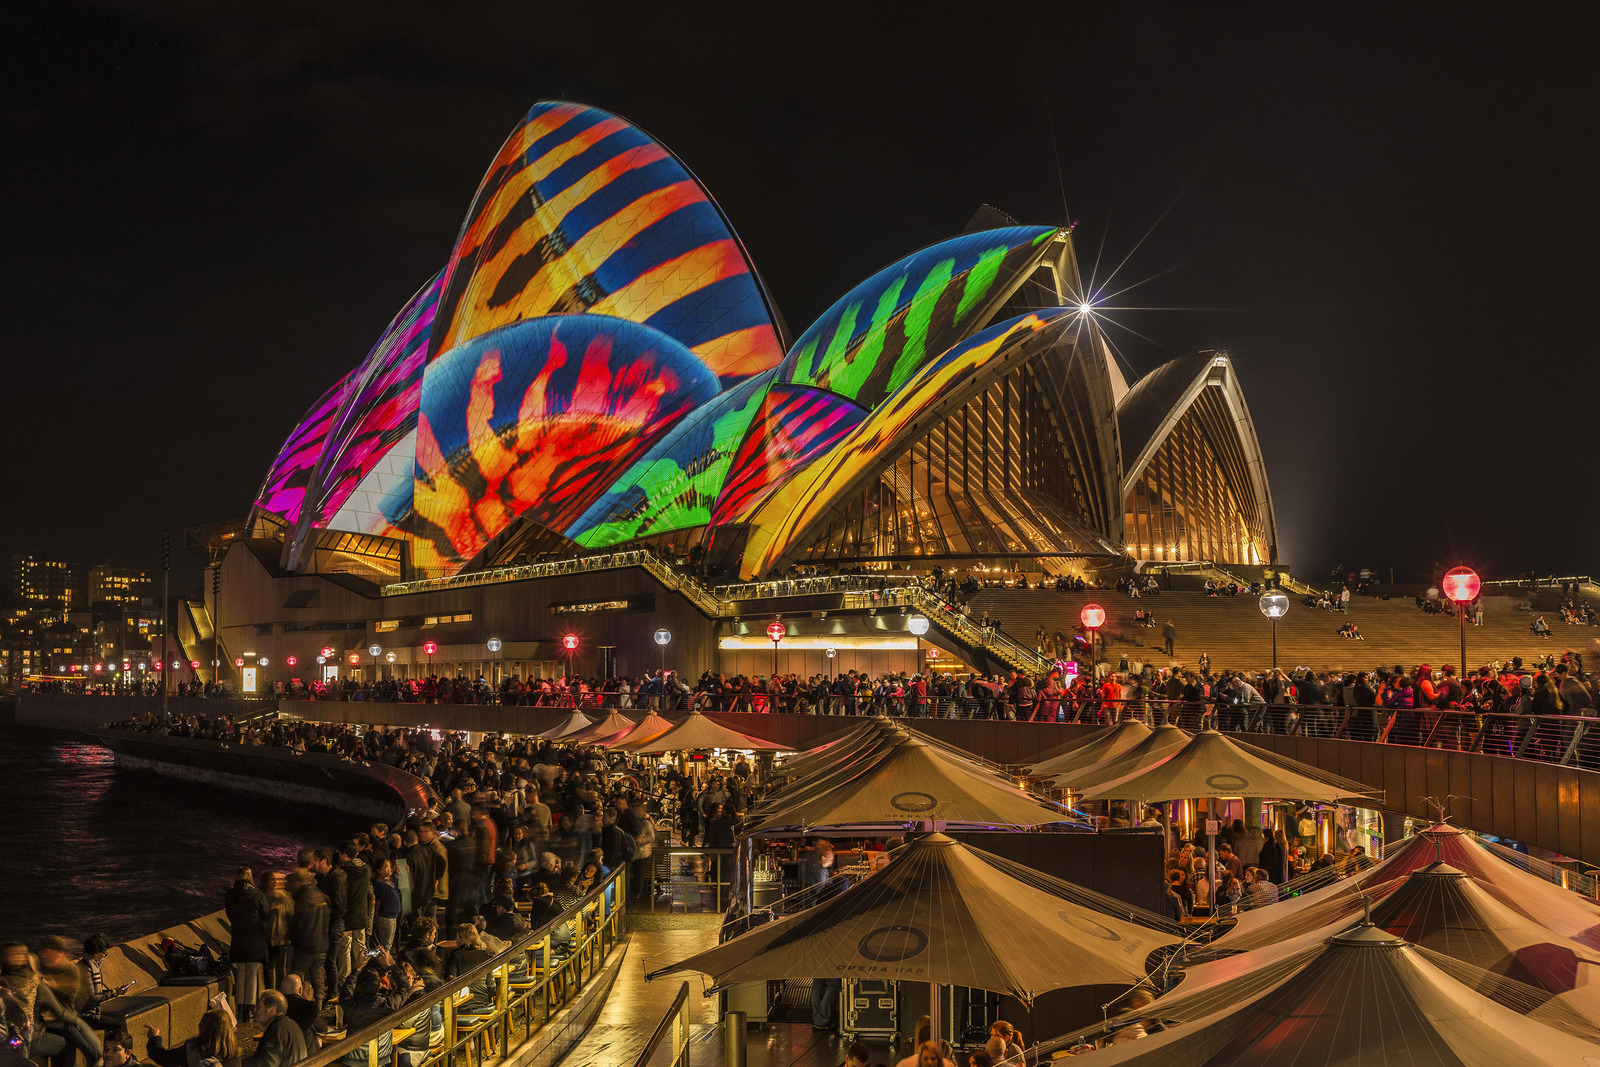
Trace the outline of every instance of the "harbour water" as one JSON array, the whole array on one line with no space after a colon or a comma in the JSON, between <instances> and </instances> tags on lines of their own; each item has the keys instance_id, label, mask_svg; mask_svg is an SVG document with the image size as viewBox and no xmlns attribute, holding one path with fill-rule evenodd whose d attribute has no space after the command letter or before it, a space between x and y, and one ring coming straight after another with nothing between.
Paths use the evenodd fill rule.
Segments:
<instances>
[{"instance_id":1,"label":"harbour water","mask_svg":"<svg viewBox=\"0 0 1600 1067\"><path fill-rule=\"evenodd\" d=\"M111 751L81 737L0 725L0 832L6 839L0 850L0 940L33 940L42 934L60 934L76 941L100 931L117 943L217 910L239 864L259 871L292 868L299 848L332 846L364 827L359 817L287 800L270 800L115 767Z\"/></svg>"}]
</instances>

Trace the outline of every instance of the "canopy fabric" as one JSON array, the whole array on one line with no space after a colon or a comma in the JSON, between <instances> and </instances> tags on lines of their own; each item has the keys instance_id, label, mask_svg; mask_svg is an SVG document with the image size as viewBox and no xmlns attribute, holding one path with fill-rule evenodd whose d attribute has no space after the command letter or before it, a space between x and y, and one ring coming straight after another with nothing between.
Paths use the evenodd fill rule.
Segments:
<instances>
[{"instance_id":1,"label":"canopy fabric","mask_svg":"<svg viewBox=\"0 0 1600 1067\"><path fill-rule=\"evenodd\" d=\"M647 742L664 734L673 728L673 723L660 715L652 709L648 714L624 734L604 740L606 748L619 748Z\"/></svg>"},{"instance_id":2,"label":"canopy fabric","mask_svg":"<svg viewBox=\"0 0 1600 1067\"><path fill-rule=\"evenodd\" d=\"M1471 875L1500 901L1554 933L1592 949L1600 949L1600 906L1518 867L1483 846L1474 835L1448 824L1436 824L1388 847L1386 857L1368 869L1267 906L1242 912L1232 928L1219 934L1214 944L1221 948L1242 950L1268 944L1293 933L1320 927L1319 917L1329 921L1343 909L1355 908L1361 892L1380 900L1407 875L1440 861ZM1305 879L1297 879L1284 888L1305 884ZM1308 918L1296 917L1304 910Z\"/></svg>"},{"instance_id":3,"label":"canopy fabric","mask_svg":"<svg viewBox=\"0 0 1600 1067\"><path fill-rule=\"evenodd\" d=\"M636 725L636 721L622 714L613 708L606 716L586 729L562 738L567 741L601 743L605 739L625 732Z\"/></svg>"},{"instance_id":4,"label":"canopy fabric","mask_svg":"<svg viewBox=\"0 0 1600 1067\"><path fill-rule=\"evenodd\" d=\"M742 982L778 978L859 977L961 985L1012 994L1027 1003L1044 991L1078 985L1134 983L1145 978L1147 958L1153 950L1176 944L1179 939L1102 914L1002 874L976 851L936 832L900 847L880 873L796 916L760 926L728 942L651 973L649 979L689 969L711 975L716 990Z\"/></svg>"},{"instance_id":5,"label":"canopy fabric","mask_svg":"<svg viewBox=\"0 0 1600 1067\"><path fill-rule=\"evenodd\" d=\"M874 716L853 727L833 736L828 740L802 752L774 767L771 778L796 778L812 773L815 769L853 751L878 733L888 720Z\"/></svg>"},{"instance_id":6,"label":"canopy fabric","mask_svg":"<svg viewBox=\"0 0 1600 1067\"><path fill-rule=\"evenodd\" d=\"M1099 763L1055 776L1055 784L1069 788L1076 794L1082 794L1085 789L1117 781L1137 771L1157 765L1182 749L1194 735L1169 722L1155 728L1120 754Z\"/></svg>"},{"instance_id":7,"label":"canopy fabric","mask_svg":"<svg viewBox=\"0 0 1600 1067\"><path fill-rule=\"evenodd\" d=\"M870 742L850 752L841 753L838 759L815 769L812 773L788 783L781 789L769 794L747 813L746 827L752 831L775 815L803 802L814 799L825 792L862 774L880 760L885 752L909 737L906 733L882 733Z\"/></svg>"},{"instance_id":8,"label":"canopy fabric","mask_svg":"<svg viewBox=\"0 0 1600 1067\"><path fill-rule=\"evenodd\" d=\"M589 728L592 721L581 711L575 709L566 720L552 728L532 736L539 739L556 739L580 732Z\"/></svg>"},{"instance_id":9,"label":"canopy fabric","mask_svg":"<svg viewBox=\"0 0 1600 1067\"><path fill-rule=\"evenodd\" d=\"M1331 802L1352 797L1351 789L1328 783L1315 775L1315 769L1294 763L1298 770L1264 759L1212 728L1197 733L1186 745L1157 764L1130 773L1111 783L1083 787L1081 795L1086 800L1138 800L1157 802L1194 797L1276 798ZM1382 792L1370 789L1364 796Z\"/></svg>"},{"instance_id":10,"label":"canopy fabric","mask_svg":"<svg viewBox=\"0 0 1600 1067\"><path fill-rule=\"evenodd\" d=\"M717 748L768 751L788 751L789 746L733 731L696 710L690 712L684 720L664 732L642 740L624 739L617 747L636 752L667 752Z\"/></svg>"},{"instance_id":11,"label":"canopy fabric","mask_svg":"<svg viewBox=\"0 0 1600 1067\"><path fill-rule=\"evenodd\" d=\"M1178 989L1124 1020L1161 1019L1168 1028L1143 1040L1116 1045L1094 1054L1095 1063L1183 1065L1189 1067L1217 1064L1287 1067L1335 1064L1399 1064L1446 1067L1488 1067L1507 1064L1581 1064L1600 1053L1600 1046L1533 1020L1477 992L1437 966L1425 952L1377 928L1363 925L1308 946L1273 954L1258 968L1240 971L1242 956L1208 965L1213 973L1201 977L1195 967Z\"/></svg>"},{"instance_id":12,"label":"canopy fabric","mask_svg":"<svg viewBox=\"0 0 1600 1067\"><path fill-rule=\"evenodd\" d=\"M1140 720L1124 719L1123 721L1090 734L1079 744L1028 767L1029 777L1048 778L1087 768L1119 756L1152 733L1150 728Z\"/></svg>"},{"instance_id":13,"label":"canopy fabric","mask_svg":"<svg viewBox=\"0 0 1600 1067\"><path fill-rule=\"evenodd\" d=\"M1399 887L1371 910L1374 924L1410 942L1450 958L1560 996L1587 1019L1600 1018L1600 952L1552 932L1510 906L1475 879L1453 866L1440 862L1409 874Z\"/></svg>"},{"instance_id":14,"label":"canopy fabric","mask_svg":"<svg viewBox=\"0 0 1600 1067\"><path fill-rule=\"evenodd\" d=\"M882 822L897 823L920 820L1015 826L1033 826L1077 821L1066 809L918 738L901 737L864 762L855 774L850 767L838 773L827 788L797 793L788 803L767 813L761 824L764 828L779 826L813 827Z\"/></svg>"},{"instance_id":15,"label":"canopy fabric","mask_svg":"<svg viewBox=\"0 0 1600 1067\"><path fill-rule=\"evenodd\" d=\"M1440 824L1387 847L1387 856L1369 867L1344 878L1337 877L1337 868L1319 877L1333 879L1325 884L1311 881L1309 876L1293 879L1280 888L1282 893L1297 892L1273 904L1241 912L1233 927L1221 933L1213 943L1226 948L1249 948L1271 943L1296 931L1314 930L1331 921L1341 907L1333 902L1342 901L1346 909L1365 892L1377 899L1398 884L1398 879L1441 858L1468 871L1478 867L1471 836L1452 826ZM1294 915L1305 910L1313 919L1294 919Z\"/></svg>"}]
</instances>

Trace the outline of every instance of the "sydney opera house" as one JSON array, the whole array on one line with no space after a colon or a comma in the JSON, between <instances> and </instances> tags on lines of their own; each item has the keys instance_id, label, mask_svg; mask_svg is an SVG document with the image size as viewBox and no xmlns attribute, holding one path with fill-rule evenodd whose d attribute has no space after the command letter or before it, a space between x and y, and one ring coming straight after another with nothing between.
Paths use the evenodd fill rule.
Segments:
<instances>
[{"instance_id":1,"label":"sydney opera house","mask_svg":"<svg viewBox=\"0 0 1600 1067\"><path fill-rule=\"evenodd\" d=\"M1173 360L1129 384L1084 301L1070 229L1020 224L987 206L958 234L883 267L793 337L752 260L708 191L668 148L622 118L586 105L545 101L529 111L490 164L443 265L404 305L363 360L315 399L266 473L247 520L190 532L221 573L217 602L193 605L186 644L205 645L216 609L225 665L245 657L359 671L482 670L487 639L497 636L507 668L536 674L559 663L562 638L581 631L583 650L610 649L604 668L637 671L655 664L657 619L678 638L672 656L685 669L729 669L752 620L787 607L794 640L833 611L828 647L881 640L880 624L853 619L848 597L752 605L764 580L796 573L1019 569L1038 576L1123 572L1137 564L1213 561L1259 571L1276 560L1274 516L1262 458L1241 386L1226 355L1209 352Z\"/></svg>"}]
</instances>

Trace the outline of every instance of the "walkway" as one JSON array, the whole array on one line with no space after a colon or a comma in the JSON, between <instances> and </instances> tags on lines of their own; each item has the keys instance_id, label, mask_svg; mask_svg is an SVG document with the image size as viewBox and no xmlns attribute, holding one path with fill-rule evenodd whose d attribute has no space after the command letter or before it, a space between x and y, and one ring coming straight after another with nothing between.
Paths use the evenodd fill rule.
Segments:
<instances>
[{"instance_id":1,"label":"walkway","mask_svg":"<svg viewBox=\"0 0 1600 1067\"><path fill-rule=\"evenodd\" d=\"M634 915L628 955L614 985L589 1032L561 1063L561 1067L630 1067L673 1002L684 978L675 977L645 982L645 971L716 945L720 916L670 916ZM809 1025L777 1023L747 1032L747 1067L834 1067L843 1060L843 1048L836 1034L814 1032ZM724 1062L718 998L701 996L705 979L691 974L689 1004L693 1029L689 1057L691 1067L720 1067ZM670 1057L670 1049L661 1048L651 1062L665 1065Z\"/></svg>"},{"instance_id":2,"label":"walkway","mask_svg":"<svg viewBox=\"0 0 1600 1067\"><path fill-rule=\"evenodd\" d=\"M679 988L680 980L645 981L644 974L649 968L716 946L720 916L682 916L702 922L671 929L640 928L656 925L650 916L630 917L632 932L623 966L590 1030L562 1062L562 1067L631 1067L649 1039L656 1025L670 1008ZM714 1038L700 1043L701 1032L710 1033L718 1022L717 998L701 997L698 979L691 982L689 1004L697 1038L696 1053L704 1045L714 1046L720 1059L720 1046ZM691 1062L698 1063L706 1059L691 1052Z\"/></svg>"}]
</instances>

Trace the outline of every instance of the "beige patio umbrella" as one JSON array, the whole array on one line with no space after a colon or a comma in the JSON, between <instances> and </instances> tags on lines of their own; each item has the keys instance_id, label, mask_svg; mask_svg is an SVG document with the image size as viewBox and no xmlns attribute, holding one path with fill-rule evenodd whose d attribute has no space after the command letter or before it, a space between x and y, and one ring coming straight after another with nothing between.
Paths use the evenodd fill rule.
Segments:
<instances>
[{"instance_id":1,"label":"beige patio umbrella","mask_svg":"<svg viewBox=\"0 0 1600 1067\"><path fill-rule=\"evenodd\" d=\"M805 776L843 756L854 751L880 733L884 726L889 725L889 720L874 716L836 735L824 742L803 751L775 766L771 777L792 779Z\"/></svg>"},{"instance_id":2,"label":"beige patio umbrella","mask_svg":"<svg viewBox=\"0 0 1600 1067\"><path fill-rule=\"evenodd\" d=\"M648 714L624 734L605 739L602 743L608 748L624 747L636 743L643 743L660 736L673 728L673 723L652 710Z\"/></svg>"},{"instance_id":3,"label":"beige patio umbrella","mask_svg":"<svg viewBox=\"0 0 1600 1067\"><path fill-rule=\"evenodd\" d=\"M1085 800L1143 800L1153 802L1193 797L1270 798L1333 802L1343 799L1382 799L1383 792L1341 779L1333 783L1319 770L1290 760L1270 761L1215 730L1208 729L1194 735L1186 744L1157 763L1132 770L1111 781L1082 787L1081 794Z\"/></svg>"},{"instance_id":4,"label":"beige patio umbrella","mask_svg":"<svg viewBox=\"0 0 1600 1067\"><path fill-rule=\"evenodd\" d=\"M1136 983L1144 979L1151 951L1178 943L1178 938L1097 912L997 870L979 852L935 832L898 848L883 870L842 893L795 916L755 928L733 940L650 973L648 979L689 969L712 976L712 992L743 982L778 978L874 978L959 985L1009 993L1029 1004L1040 993L1069 986Z\"/></svg>"},{"instance_id":5,"label":"beige patio umbrella","mask_svg":"<svg viewBox=\"0 0 1600 1067\"><path fill-rule=\"evenodd\" d=\"M1085 784L1082 789L1083 800L1128 800L1151 803L1190 798L1292 799L1333 803L1342 799L1381 799L1384 793L1341 778L1331 783L1323 772L1281 757L1270 761L1215 730L1208 729L1194 735L1184 746L1159 762L1135 770L1107 783L1101 775L1095 784ZM1207 819L1208 860L1211 868L1208 881L1215 896L1215 819Z\"/></svg>"},{"instance_id":6,"label":"beige patio umbrella","mask_svg":"<svg viewBox=\"0 0 1600 1067\"><path fill-rule=\"evenodd\" d=\"M767 795L747 814L750 819L760 821L766 814L783 810L801 798L811 796L856 776L876 762L889 749L912 736L910 732L898 726L885 726L866 735L851 749L828 753L825 759L817 763L803 776L789 780L782 787Z\"/></svg>"},{"instance_id":7,"label":"beige patio umbrella","mask_svg":"<svg viewBox=\"0 0 1600 1067\"><path fill-rule=\"evenodd\" d=\"M1278 1067L1378 1064L1432 1065L1439 1067L1502 1067L1507 1064L1584 1064L1600 1062L1600 1045L1575 1035L1585 1023L1575 1012L1546 1004L1547 1019L1564 1023L1560 1029L1505 1006L1506 991L1463 971L1455 962L1363 922L1329 937L1303 939L1188 969L1181 985L1149 1006L1111 1020L1110 1028L1153 1019L1165 1023L1165 1031L1090 1053L1093 1063L1202 1067L1216 1065ZM1072 1034L1050 1046L1078 1039Z\"/></svg>"},{"instance_id":8,"label":"beige patio umbrella","mask_svg":"<svg viewBox=\"0 0 1600 1067\"><path fill-rule=\"evenodd\" d=\"M1075 795L1083 796L1090 787L1117 781L1130 774L1159 764L1185 747L1194 735L1171 723L1158 726L1120 754L1098 763L1051 776L1057 785L1070 788Z\"/></svg>"},{"instance_id":9,"label":"beige patio umbrella","mask_svg":"<svg viewBox=\"0 0 1600 1067\"><path fill-rule=\"evenodd\" d=\"M539 739L556 739L588 729L592 721L580 710L574 709L567 719L556 726L532 736Z\"/></svg>"},{"instance_id":10,"label":"beige patio umbrella","mask_svg":"<svg viewBox=\"0 0 1600 1067\"><path fill-rule=\"evenodd\" d=\"M765 830L778 826L818 827L863 823L923 821L976 823L990 825L1031 826L1077 821L1067 809L938 747L909 736L895 740L858 769L847 768L823 787L797 793L789 802L765 813L760 824Z\"/></svg>"},{"instance_id":11,"label":"beige patio umbrella","mask_svg":"<svg viewBox=\"0 0 1600 1067\"><path fill-rule=\"evenodd\" d=\"M622 714L617 709L611 709L606 716L585 729L560 738L565 741L581 743L585 742L598 743L607 738L624 733L636 725L636 721Z\"/></svg>"},{"instance_id":12,"label":"beige patio umbrella","mask_svg":"<svg viewBox=\"0 0 1600 1067\"><path fill-rule=\"evenodd\" d=\"M1126 719L1121 722L1089 734L1082 743L1028 767L1029 777L1049 778L1090 767L1120 755L1150 735L1151 730L1142 720Z\"/></svg>"},{"instance_id":13,"label":"beige patio umbrella","mask_svg":"<svg viewBox=\"0 0 1600 1067\"><path fill-rule=\"evenodd\" d=\"M791 751L787 745L745 735L721 725L698 711L691 711L684 720L662 733L637 741L625 738L616 746L628 751L650 753L718 748L764 751Z\"/></svg>"}]
</instances>

